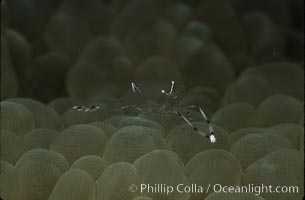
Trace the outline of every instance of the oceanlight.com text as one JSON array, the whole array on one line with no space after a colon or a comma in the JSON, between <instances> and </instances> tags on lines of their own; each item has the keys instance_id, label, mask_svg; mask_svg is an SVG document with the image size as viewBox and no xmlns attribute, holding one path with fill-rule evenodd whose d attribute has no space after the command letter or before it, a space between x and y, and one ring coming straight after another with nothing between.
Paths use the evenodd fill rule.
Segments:
<instances>
[{"instance_id":1,"label":"oceanlight.com text","mask_svg":"<svg viewBox=\"0 0 305 200\"><path fill-rule=\"evenodd\" d=\"M164 194L169 195L174 192L183 193L208 193L212 192L219 193L235 193L252 194L259 195L263 193L299 193L299 186L285 186L263 185L265 184L258 185L250 184L241 186L237 185L236 186L232 186L217 184L209 184L205 186L194 184L187 185L183 184L179 184L174 186L165 184L140 184L139 186L132 184L129 188L130 192L135 192L138 190L142 193L147 193Z\"/></svg>"}]
</instances>

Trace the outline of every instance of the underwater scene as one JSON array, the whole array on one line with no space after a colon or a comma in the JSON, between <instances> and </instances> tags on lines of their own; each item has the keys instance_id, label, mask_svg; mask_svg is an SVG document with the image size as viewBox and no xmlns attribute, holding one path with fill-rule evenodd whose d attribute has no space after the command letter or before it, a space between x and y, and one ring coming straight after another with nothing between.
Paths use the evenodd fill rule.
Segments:
<instances>
[{"instance_id":1,"label":"underwater scene","mask_svg":"<svg viewBox=\"0 0 305 200\"><path fill-rule=\"evenodd\" d=\"M1 147L0 200L302 200L304 196L304 1L299 0L1 0Z\"/></svg>"}]
</instances>

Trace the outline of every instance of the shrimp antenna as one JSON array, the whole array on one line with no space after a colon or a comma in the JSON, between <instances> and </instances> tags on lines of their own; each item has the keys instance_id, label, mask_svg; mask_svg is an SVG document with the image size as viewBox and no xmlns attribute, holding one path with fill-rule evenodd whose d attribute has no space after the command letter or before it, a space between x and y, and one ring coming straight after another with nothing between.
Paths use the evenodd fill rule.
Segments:
<instances>
[{"instance_id":1,"label":"shrimp antenna","mask_svg":"<svg viewBox=\"0 0 305 200\"><path fill-rule=\"evenodd\" d=\"M169 92L167 92L163 89L162 91L161 89L161 93L167 95L167 96L171 96L173 92L175 82L173 81L171 81L171 88Z\"/></svg>"},{"instance_id":2,"label":"shrimp antenna","mask_svg":"<svg viewBox=\"0 0 305 200\"><path fill-rule=\"evenodd\" d=\"M131 84L132 89L134 93L138 93L136 92L142 93L142 91L133 81Z\"/></svg>"}]
</instances>

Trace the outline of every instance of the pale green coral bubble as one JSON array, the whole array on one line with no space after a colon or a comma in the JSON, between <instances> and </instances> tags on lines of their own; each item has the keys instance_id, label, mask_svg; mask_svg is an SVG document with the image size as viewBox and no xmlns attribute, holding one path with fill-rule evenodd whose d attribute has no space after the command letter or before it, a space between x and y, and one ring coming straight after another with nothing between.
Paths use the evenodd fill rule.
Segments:
<instances>
[{"instance_id":1,"label":"pale green coral bubble","mask_svg":"<svg viewBox=\"0 0 305 200\"><path fill-rule=\"evenodd\" d=\"M75 168L69 170L62 175L57 182L52 191L48 199L51 200L95 200L96 198L96 186L94 181L87 172L83 171L84 170L76 169Z\"/></svg>"},{"instance_id":2,"label":"pale green coral bubble","mask_svg":"<svg viewBox=\"0 0 305 200\"><path fill-rule=\"evenodd\" d=\"M276 193L262 193L261 196L267 199L273 200L278 199L284 200L289 199L301 199L304 194L303 190L304 174L304 169L303 171L304 163L304 157L301 153L294 150L288 149L280 149L269 154L260 159L254 163L244 170L243 177L243 184L265 185L280 186L286 187L291 186L298 187L298 192Z\"/></svg>"},{"instance_id":3,"label":"pale green coral bubble","mask_svg":"<svg viewBox=\"0 0 305 200\"><path fill-rule=\"evenodd\" d=\"M246 70L242 74L244 77L256 75L264 79L270 86L272 90L272 94L285 94L290 95L297 98L302 101L304 100L304 71L302 68L295 64L287 62L268 62Z\"/></svg>"},{"instance_id":4,"label":"pale green coral bubble","mask_svg":"<svg viewBox=\"0 0 305 200\"><path fill-rule=\"evenodd\" d=\"M256 125L256 111L253 106L250 105L246 103L233 103L235 104L230 104L226 105L215 112L211 120L214 123L222 127L228 132L230 133L239 129L243 128L252 127Z\"/></svg>"},{"instance_id":5,"label":"pale green coral bubble","mask_svg":"<svg viewBox=\"0 0 305 200\"><path fill-rule=\"evenodd\" d=\"M139 190L133 192L128 188L132 185L139 186L140 182L140 177L136 168L132 165L128 163L124 162L118 162L107 167L96 182L97 190L97 200L119 200L123 199L127 200L131 200L139 195Z\"/></svg>"},{"instance_id":6,"label":"pale green coral bubble","mask_svg":"<svg viewBox=\"0 0 305 200\"><path fill-rule=\"evenodd\" d=\"M59 98L53 99L52 101L48 103L48 106L52 107L59 115L62 115L68 110L74 106L82 104L77 100L69 97L61 97Z\"/></svg>"},{"instance_id":7,"label":"pale green coral bubble","mask_svg":"<svg viewBox=\"0 0 305 200\"><path fill-rule=\"evenodd\" d=\"M231 133L229 136L230 142L232 146L235 142L236 142L241 138L247 135L252 134L260 133L265 130L261 128L253 128L249 127L251 128L242 128Z\"/></svg>"},{"instance_id":8,"label":"pale green coral bubble","mask_svg":"<svg viewBox=\"0 0 305 200\"><path fill-rule=\"evenodd\" d=\"M157 130L161 132L163 136L164 134L165 136L165 131L163 127L163 126L156 122L147 118L140 116L128 116L122 119L118 122L118 128L121 128L126 126L130 126L134 125L141 126Z\"/></svg>"},{"instance_id":9,"label":"pale green coral bubble","mask_svg":"<svg viewBox=\"0 0 305 200\"><path fill-rule=\"evenodd\" d=\"M207 191L207 187L210 185L218 184L231 186L240 185L241 181L242 169L238 160L230 153L226 151L218 149L211 149L199 153L193 156L185 166L187 174L191 183L199 185L203 187L203 191ZM193 198L197 198L202 199L208 195L204 192L202 193L196 193L192 194Z\"/></svg>"},{"instance_id":10,"label":"pale green coral bubble","mask_svg":"<svg viewBox=\"0 0 305 200\"><path fill-rule=\"evenodd\" d=\"M98 156L92 155L88 155L80 158L72 163L71 168L75 168L83 170L87 172L91 177L94 181L98 179L104 170L107 166L108 165L106 161L100 157Z\"/></svg>"},{"instance_id":11,"label":"pale green coral bubble","mask_svg":"<svg viewBox=\"0 0 305 200\"><path fill-rule=\"evenodd\" d=\"M86 155L95 155L99 156L103 155L104 150L108 140L105 133L100 129L94 125L86 124L79 124L70 127L62 131L53 141L50 148L51 149L62 154L70 163L72 163L79 158Z\"/></svg>"},{"instance_id":12,"label":"pale green coral bubble","mask_svg":"<svg viewBox=\"0 0 305 200\"><path fill-rule=\"evenodd\" d=\"M267 143L264 139L264 137L258 134L250 134L243 137L233 144L231 149L230 150L231 153L238 159L241 164L242 167L245 168L260 158L264 156L268 153L267 147Z\"/></svg>"},{"instance_id":13,"label":"pale green coral bubble","mask_svg":"<svg viewBox=\"0 0 305 200\"><path fill-rule=\"evenodd\" d=\"M1 129L11 131L15 133L19 136L22 137L35 127L35 123L33 115L29 109L25 106L21 104L7 101L2 101L1 104Z\"/></svg>"},{"instance_id":14,"label":"pale green coral bubble","mask_svg":"<svg viewBox=\"0 0 305 200\"><path fill-rule=\"evenodd\" d=\"M12 99L8 99L8 101L21 104L28 108L31 112L34 118L35 124L35 128L48 128L53 129L57 131L61 131L64 127L64 124L61 118L56 112L53 108L49 107L42 103L38 101L32 99L26 98L10 98Z\"/></svg>"},{"instance_id":15,"label":"pale green coral bubble","mask_svg":"<svg viewBox=\"0 0 305 200\"><path fill-rule=\"evenodd\" d=\"M56 182L63 173L68 170L69 164L65 158L60 154L51 150L43 149L34 149L27 152L17 161L16 166L17 171L18 171L20 187L22 196L26 200L36 200L47 199L53 188Z\"/></svg>"},{"instance_id":16,"label":"pale green coral bubble","mask_svg":"<svg viewBox=\"0 0 305 200\"><path fill-rule=\"evenodd\" d=\"M1 135L0 133L1 139L1 160L7 161L14 165L16 162L22 155L27 149L27 147L24 142L23 139L14 133L10 131L1 129Z\"/></svg>"},{"instance_id":17,"label":"pale green coral bubble","mask_svg":"<svg viewBox=\"0 0 305 200\"><path fill-rule=\"evenodd\" d=\"M230 150L231 153L237 157L240 162L242 167L245 168L247 167L259 159L271 152L280 149L296 149L296 147L287 139L281 136L272 133L266 132L261 132L257 134L250 134L243 137L233 144Z\"/></svg>"},{"instance_id":18,"label":"pale green coral bubble","mask_svg":"<svg viewBox=\"0 0 305 200\"><path fill-rule=\"evenodd\" d=\"M178 184L189 185L189 181L186 175L182 164L180 160L176 154L171 151L163 150L156 150L142 156L135 161L134 165L137 169L141 178L141 184L143 184L155 186L155 184L164 184L176 188ZM143 191L142 195L143 194L154 199L165 200L169 200L173 199L180 200L187 200L191 194L187 193L179 193L175 190L169 195L167 195L166 192L158 192L150 193L147 191Z\"/></svg>"},{"instance_id":19,"label":"pale green coral bubble","mask_svg":"<svg viewBox=\"0 0 305 200\"><path fill-rule=\"evenodd\" d=\"M51 129L43 128L37 128L39 129L34 129L27 133L24 137L24 143L28 146L26 147L32 149L36 148L40 148L49 149L52 142L55 137L59 135L60 134L56 131Z\"/></svg>"},{"instance_id":20,"label":"pale green coral bubble","mask_svg":"<svg viewBox=\"0 0 305 200\"><path fill-rule=\"evenodd\" d=\"M221 92L223 92L228 85L232 82L234 78L234 74L233 69L228 59L222 51L219 46L215 44L206 42L202 43L195 42L189 41L192 44L184 46L180 45L177 50L178 54L177 56L184 51L189 51L183 49L187 48L191 48L191 52L181 54L179 61L179 66L181 66L185 80L197 85L206 86L212 87ZM196 47L191 47L194 45Z\"/></svg>"},{"instance_id":21,"label":"pale green coral bubble","mask_svg":"<svg viewBox=\"0 0 305 200\"><path fill-rule=\"evenodd\" d=\"M117 128L110 124L106 122L102 122L98 121L96 122L92 122L91 124L96 126L102 130L103 130L106 135L108 139L109 140L118 129L119 128Z\"/></svg>"},{"instance_id":22,"label":"pale green coral bubble","mask_svg":"<svg viewBox=\"0 0 305 200\"><path fill-rule=\"evenodd\" d=\"M272 94L272 91L270 86L267 81L266 81L262 78L258 76L241 76L240 78L235 81L227 88L224 96L222 100L224 104L228 104L232 103L241 102L247 103L253 106L253 107L257 107L263 100Z\"/></svg>"},{"instance_id":23,"label":"pale green coral bubble","mask_svg":"<svg viewBox=\"0 0 305 200\"><path fill-rule=\"evenodd\" d=\"M20 189L18 175L16 168L11 164L5 161L1 160L1 171L0 178L1 182L0 183L0 189L1 197L6 200L11 200L22 199L22 197L20 193Z\"/></svg>"},{"instance_id":24,"label":"pale green coral bubble","mask_svg":"<svg viewBox=\"0 0 305 200\"><path fill-rule=\"evenodd\" d=\"M140 126L133 125L131 126L126 126L118 130L111 138L109 142L106 147L105 152L103 157L109 164L121 161L129 162L131 163L141 156L154 150L167 148L166 143L162 136L162 134L159 130Z\"/></svg>"},{"instance_id":25,"label":"pale green coral bubble","mask_svg":"<svg viewBox=\"0 0 305 200\"><path fill-rule=\"evenodd\" d=\"M170 148L179 155L180 159L186 164L192 157L198 153L208 149L216 148L228 150L229 148L229 143L228 134L225 130L218 126L214 126L214 131L217 141L215 144L212 144L208 138L201 135L185 124L174 127L170 132L167 137L167 142ZM208 125L204 122L195 122L191 123L198 128L198 130L202 131L207 134L209 133Z\"/></svg>"},{"instance_id":26,"label":"pale green coral bubble","mask_svg":"<svg viewBox=\"0 0 305 200\"><path fill-rule=\"evenodd\" d=\"M266 155L250 165L244 170L243 177L243 181L245 184L250 183L263 183L268 180L267 176L274 177L286 176L294 178L299 181L303 183L303 173L304 175L303 164L304 158L301 153L293 149L279 149ZM281 180L284 181L284 179Z\"/></svg>"},{"instance_id":27,"label":"pale green coral bubble","mask_svg":"<svg viewBox=\"0 0 305 200\"><path fill-rule=\"evenodd\" d=\"M285 123L297 123L301 116L303 112L303 107L301 103L296 98L286 95L273 95L263 101L258 108L257 113L257 122L259 126L266 127L270 127L278 124Z\"/></svg>"}]
</instances>

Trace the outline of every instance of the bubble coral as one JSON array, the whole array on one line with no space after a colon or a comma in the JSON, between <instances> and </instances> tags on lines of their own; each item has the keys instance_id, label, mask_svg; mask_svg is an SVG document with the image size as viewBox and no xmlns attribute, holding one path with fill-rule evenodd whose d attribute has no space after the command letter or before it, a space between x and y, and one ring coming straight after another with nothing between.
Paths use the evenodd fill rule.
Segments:
<instances>
[{"instance_id":1,"label":"bubble coral","mask_svg":"<svg viewBox=\"0 0 305 200\"><path fill-rule=\"evenodd\" d=\"M262 197L272 200L275 199L301 199L304 194L303 190L299 188L303 188L304 176L304 172L303 168L304 164L304 157L301 153L291 149L280 149L269 154L260 159L254 163L244 170L243 175L243 184L249 184L259 185L264 184L264 185L289 186L294 186L298 187L299 193L262 193ZM293 165L290 164L293 163Z\"/></svg>"},{"instance_id":2,"label":"bubble coral","mask_svg":"<svg viewBox=\"0 0 305 200\"><path fill-rule=\"evenodd\" d=\"M20 159L16 162L16 168L18 172L19 178L19 182L22 196L26 200L38 200L47 199L53 188L56 182L64 172L68 170L69 165L66 159L60 154L51 150L43 149L35 149L25 152Z\"/></svg>"},{"instance_id":3,"label":"bubble coral","mask_svg":"<svg viewBox=\"0 0 305 200\"><path fill-rule=\"evenodd\" d=\"M226 104L241 102L247 103L253 106L253 107L257 107L261 102L272 94L271 91L272 91L267 81L266 81L262 78L258 76L252 75L254 76L242 76L231 84L232 85L229 85L225 92L223 99L223 103Z\"/></svg>"},{"instance_id":4,"label":"bubble coral","mask_svg":"<svg viewBox=\"0 0 305 200\"><path fill-rule=\"evenodd\" d=\"M100 176L107 166L108 165L106 161L100 157L95 155L87 155L80 158L72 163L71 168L74 168L83 170L87 172L91 177L95 182Z\"/></svg>"},{"instance_id":5,"label":"bubble coral","mask_svg":"<svg viewBox=\"0 0 305 200\"><path fill-rule=\"evenodd\" d=\"M11 164L15 164L16 162L22 155L27 149L27 147L24 142L23 139L14 133L10 131L4 130L1 129L1 135L0 133L1 139L1 160L7 161L11 163Z\"/></svg>"},{"instance_id":6,"label":"bubble coral","mask_svg":"<svg viewBox=\"0 0 305 200\"><path fill-rule=\"evenodd\" d=\"M209 139L199 134L188 126L184 124L175 127L170 131L167 137L167 142L170 148L177 153L182 161L186 163L196 154L205 150L213 148L228 149L229 147L229 142L228 135L226 131L220 127L216 125L216 126L213 125L215 130L214 130L217 140L216 144L212 144ZM200 130L208 132L208 125L203 122L194 122L193 124Z\"/></svg>"},{"instance_id":7,"label":"bubble coral","mask_svg":"<svg viewBox=\"0 0 305 200\"><path fill-rule=\"evenodd\" d=\"M204 42L200 44L196 43L194 45L199 46L187 54L181 55L181 63L180 65L184 76L184 80L189 81L196 85L207 86L212 87L221 92L224 91L228 84L232 82L234 77L234 73L231 65L228 59L220 49L220 48L213 43ZM188 47L189 45L185 46L179 45L178 52L183 52L183 49ZM181 49L180 51L179 46Z\"/></svg>"},{"instance_id":8,"label":"bubble coral","mask_svg":"<svg viewBox=\"0 0 305 200\"><path fill-rule=\"evenodd\" d=\"M158 81L169 82L173 80L175 80L177 83L182 81L182 77L181 73L178 69L170 60L160 56L151 56L140 64L135 70L135 79L141 81L150 81Z\"/></svg>"},{"instance_id":9,"label":"bubble coral","mask_svg":"<svg viewBox=\"0 0 305 200\"><path fill-rule=\"evenodd\" d=\"M105 122L101 122L97 121L98 122L92 122L91 124L96 126L102 130L106 135L108 139L109 141L110 139L114 133L119 129L110 124Z\"/></svg>"},{"instance_id":10,"label":"bubble coral","mask_svg":"<svg viewBox=\"0 0 305 200\"><path fill-rule=\"evenodd\" d=\"M59 135L60 134L56 131L51 129L43 128L37 128L39 129L34 129L27 133L24 137L24 142L27 146L27 148L34 149L34 148L38 148L49 149L52 142L55 137Z\"/></svg>"},{"instance_id":11,"label":"bubble coral","mask_svg":"<svg viewBox=\"0 0 305 200\"><path fill-rule=\"evenodd\" d=\"M267 175L272 175L280 176L285 175L290 176L302 181L303 177L303 164L304 158L301 153L293 149L279 149L272 152L261 158L252 164L244 170L243 177L243 183L264 183L259 181L264 181ZM291 163L295 163L292 166Z\"/></svg>"},{"instance_id":12,"label":"bubble coral","mask_svg":"<svg viewBox=\"0 0 305 200\"><path fill-rule=\"evenodd\" d=\"M162 134L159 130L140 126L133 125L131 126L127 126L120 129L112 136L105 150L103 158L110 164L120 161L124 161L132 163L139 157L152 151L158 149L162 149L167 148L165 141L162 136Z\"/></svg>"},{"instance_id":13,"label":"bubble coral","mask_svg":"<svg viewBox=\"0 0 305 200\"><path fill-rule=\"evenodd\" d=\"M302 101L304 98L304 70L296 64L285 62L281 62L268 62L246 70L242 74L242 76L249 76L256 75L262 78L269 84L271 88L272 94L285 94L290 95Z\"/></svg>"},{"instance_id":14,"label":"bubble coral","mask_svg":"<svg viewBox=\"0 0 305 200\"><path fill-rule=\"evenodd\" d=\"M256 110L250 105L246 103L233 103L235 104L230 104L226 105L220 109L215 112L211 120L214 123L222 127L228 132L230 133L237 130L241 128L252 127L256 125Z\"/></svg>"},{"instance_id":15,"label":"bubble coral","mask_svg":"<svg viewBox=\"0 0 305 200\"><path fill-rule=\"evenodd\" d=\"M277 134L284 137L294 144L297 149L301 150L302 143L304 143L304 127L301 126L297 124L291 123L282 123L284 124L279 124L266 129L266 132Z\"/></svg>"},{"instance_id":16,"label":"bubble coral","mask_svg":"<svg viewBox=\"0 0 305 200\"><path fill-rule=\"evenodd\" d=\"M95 183L91 177L88 173L82 170L73 168L69 170L62 175L57 182L52 191L48 199L51 200L95 200L96 198L96 188Z\"/></svg>"},{"instance_id":17,"label":"bubble coral","mask_svg":"<svg viewBox=\"0 0 305 200\"><path fill-rule=\"evenodd\" d=\"M299 102L296 98L286 95L273 95L263 101L259 106L257 112L257 124L263 127L270 127L278 124L285 123L297 123L299 119L303 112L303 107L300 101Z\"/></svg>"},{"instance_id":18,"label":"bubble coral","mask_svg":"<svg viewBox=\"0 0 305 200\"><path fill-rule=\"evenodd\" d=\"M72 98L66 97L61 97L54 99L48 103L48 106L52 107L61 117L65 111L69 110L72 107L76 105L80 105L80 103L79 101Z\"/></svg>"},{"instance_id":19,"label":"bubble coral","mask_svg":"<svg viewBox=\"0 0 305 200\"><path fill-rule=\"evenodd\" d=\"M16 168L11 164L5 161L1 160L1 165L0 184L0 190L1 198L5 199L6 200L11 200L22 199L22 197L20 193L20 191L18 175Z\"/></svg>"},{"instance_id":20,"label":"bubble coral","mask_svg":"<svg viewBox=\"0 0 305 200\"><path fill-rule=\"evenodd\" d=\"M140 179L137 169L132 165L128 163L124 162L118 162L107 167L99 178L96 182L97 190L97 200L120 200L122 199L131 200L139 195L139 191L133 192L129 192L129 188L131 184L139 185Z\"/></svg>"},{"instance_id":21,"label":"bubble coral","mask_svg":"<svg viewBox=\"0 0 305 200\"><path fill-rule=\"evenodd\" d=\"M30 110L25 106L21 104L7 101L2 101L1 104L1 131L2 129L6 130L11 131L15 133L19 136L22 137L35 127L35 124L33 116Z\"/></svg>"},{"instance_id":22,"label":"bubble coral","mask_svg":"<svg viewBox=\"0 0 305 200\"><path fill-rule=\"evenodd\" d=\"M48 128L60 131L64 128L64 124L62 120L55 110L50 107L49 107L38 101L32 99L24 98L10 98L12 99L8 99L8 101L21 104L28 108L31 112L34 118L35 124L35 128Z\"/></svg>"},{"instance_id":23,"label":"bubble coral","mask_svg":"<svg viewBox=\"0 0 305 200\"><path fill-rule=\"evenodd\" d=\"M245 168L247 167L256 161L269 153L278 149L282 149L286 148L295 149L295 147L290 141L283 137L275 134L269 133L262 133L260 134L250 134L243 137L233 144L230 150L231 153L239 160L242 167Z\"/></svg>"},{"instance_id":24,"label":"bubble coral","mask_svg":"<svg viewBox=\"0 0 305 200\"><path fill-rule=\"evenodd\" d=\"M193 156L188 162L185 167L187 175L188 175L190 182L201 186L205 189L202 191L206 191L209 184L212 186L215 184L228 185L240 185L241 183L242 169L238 160L230 153L226 151L218 149L211 149L199 153ZM195 193L191 195L194 198L202 198L206 196L206 193Z\"/></svg>"},{"instance_id":25,"label":"bubble coral","mask_svg":"<svg viewBox=\"0 0 305 200\"><path fill-rule=\"evenodd\" d=\"M94 155L101 156L103 153L106 145L108 141L106 136L104 132L100 129L93 125L87 124L78 124L67 128L60 133L57 137L56 136L51 144L50 149L60 153L71 163L72 163L79 158L86 155Z\"/></svg>"},{"instance_id":26,"label":"bubble coral","mask_svg":"<svg viewBox=\"0 0 305 200\"><path fill-rule=\"evenodd\" d=\"M264 129L260 128L255 128L251 127L249 128L242 128L231 133L229 136L230 141L232 145L236 142L241 138L247 135L252 134L260 133L264 131Z\"/></svg>"},{"instance_id":27,"label":"bubble coral","mask_svg":"<svg viewBox=\"0 0 305 200\"><path fill-rule=\"evenodd\" d=\"M179 184L189 185L188 179L181 164L181 161L177 160L178 156L174 152L166 150L156 150L142 156L135 161L134 165L137 169L141 178L141 184L148 184L153 185L162 183L168 185L175 187ZM179 193L175 191L169 195L165 193L150 193L144 190L143 194L154 199L165 200L175 199L178 200L185 200L189 198L190 193Z\"/></svg>"},{"instance_id":28,"label":"bubble coral","mask_svg":"<svg viewBox=\"0 0 305 200\"><path fill-rule=\"evenodd\" d=\"M163 126L158 123L154 121L141 116L128 116L118 121L116 127L121 128L127 126L133 126L131 125L141 126L157 130L161 132L163 136L165 131L163 127Z\"/></svg>"},{"instance_id":29,"label":"bubble coral","mask_svg":"<svg viewBox=\"0 0 305 200\"><path fill-rule=\"evenodd\" d=\"M201 2L194 12L200 20L204 21L211 29L213 31L213 35L218 44L225 50L226 54L231 55L239 53L247 54L247 43L244 32L236 14L230 2L224 1L217 1L207 0ZM223 13L220 15L217 13Z\"/></svg>"}]
</instances>

